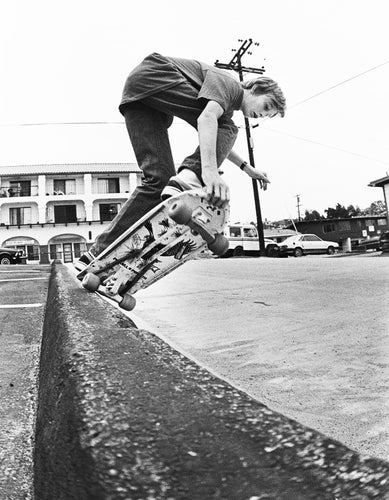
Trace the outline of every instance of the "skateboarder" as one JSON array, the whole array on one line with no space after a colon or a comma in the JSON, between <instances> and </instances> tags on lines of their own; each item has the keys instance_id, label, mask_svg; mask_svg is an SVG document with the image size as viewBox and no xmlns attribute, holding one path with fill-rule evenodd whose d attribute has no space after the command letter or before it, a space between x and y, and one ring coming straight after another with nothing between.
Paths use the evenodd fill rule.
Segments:
<instances>
[{"instance_id":1,"label":"skateboarder","mask_svg":"<svg viewBox=\"0 0 389 500\"><path fill-rule=\"evenodd\" d=\"M164 199L185 190L204 187L209 201L217 206L224 207L230 200L229 188L218 172L218 168L226 158L239 167L249 176L259 181L265 190L269 181L265 173L255 169L232 150L238 130L232 119L233 112L239 110L248 118L284 116L285 108L285 98L277 83L264 76L245 82L240 82L227 72L198 61L164 56L154 52L146 57L130 74L126 80L119 109L124 118L138 164L143 173L141 186L137 187L108 228L98 236L90 251L82 255L76 265L79 271L129 227ZM195 151L184 159L176 174L168 136L168 129L175 117L182 119L198 130L199 145Z\"/></svg>"}]
</instances>

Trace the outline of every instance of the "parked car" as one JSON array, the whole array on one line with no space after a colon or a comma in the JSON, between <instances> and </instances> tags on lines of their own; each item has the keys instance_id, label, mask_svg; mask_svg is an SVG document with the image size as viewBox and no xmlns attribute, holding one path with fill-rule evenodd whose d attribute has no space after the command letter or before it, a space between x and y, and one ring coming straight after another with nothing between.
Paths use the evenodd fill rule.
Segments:
<instances>
[{"instance_id":1,"label":"parked car","mask_svg":"<svg viewBox=\"0 0 389 500\"><path fill-rule=\"evenodd\" d=\"M379 249L383 251L384 252L389 252L389 231L387 231L382 234L381 235L379 241Z\"/></svg>"},{"instance_id":2,"label":"parked car","mask_svg":"<svg viewBox=\"0 0 389 500\"><path fill-rule=\"evenodd\" d=\"M22 250L18 250L9 248L0 248L0 265L19 264L24 262L26 258Z\"/></svg>"},{"instance_id":3,"label":"parked car","mask_svg":"<svg viewBox=\"0 0 389 500\"><path fill-rule=\"evenodd\" d=\"M258 233L256 227L250 224L245 224L237 223L237 224L229 224L225 231L225 235L229 242L229 248L225 256L229 256L257 255L259 254L259 248ZM279 245L271 239L265 238L265 252L267 257L274 257L278 256Z\"/></svg>"},{"instance_id":4,"label":"parked car","mask_svg":"<svg viewBox=\"0 0 389 500\"><path fill-rule=\"evenodd\" d=\"M357 251L378 250L380 250L380 237L378 236L374 236L376 237L366 238L358 241L358 244L353 247Z\"/></svg>"},{"instance_id":5,"label":"parked car","mask_svg":"<svg viewBox=\"0 0 389 500\"><path fill-rule=\"evenodd\" d=\"M339 244L335 242L323 240L314 234L299 234L301 235L292 236L284 240L280 245L279 250L280 256L287 255L291 255L298 257L308 254L315 254L326 253L330 255L334 254L339 248Z\"/></svg>"}]
</instances>

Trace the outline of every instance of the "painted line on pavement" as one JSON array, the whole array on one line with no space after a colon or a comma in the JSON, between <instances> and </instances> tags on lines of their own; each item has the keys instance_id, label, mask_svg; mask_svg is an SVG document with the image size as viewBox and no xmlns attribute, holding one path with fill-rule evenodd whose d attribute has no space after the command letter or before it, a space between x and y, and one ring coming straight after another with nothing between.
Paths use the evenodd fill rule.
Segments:
<instances>
[{"instance_id":1,"label":"painted line on pavement","mask_svg":"<svg viewBox=\"0 0 389 500\"><path fill-rule=\"evenodd\" d=\"M10 282L25 281L42 280L46 280L49 278L45 277L41 277L39 278L16 278L4 279L0 279L0 282Z\"/></svg>"},{"instance_id":2,"label":"painted line on pavement","mask_svg":"<svg viewBox=\"0 0 389 500\"><path fill-rule=\"evenodd\" d=\"M25 274L36 273L40 273L43 271L39 270L18 270L11 269L7 270L0 270L0 273L10 273L14 274L21 273Z\"/></svg>"},{"instance_id":3,"label":"painted line on pavement","mask_svg":"<svg viewBox=\"0 0 389 500\"><path fill-rule=\"evenodd\" d=\"M21 308L35 308L40 307L44 305L43 303L37 303L33 304L12 304L0 305L0 309L8 309Z\"/></svg>"}]
</instances>

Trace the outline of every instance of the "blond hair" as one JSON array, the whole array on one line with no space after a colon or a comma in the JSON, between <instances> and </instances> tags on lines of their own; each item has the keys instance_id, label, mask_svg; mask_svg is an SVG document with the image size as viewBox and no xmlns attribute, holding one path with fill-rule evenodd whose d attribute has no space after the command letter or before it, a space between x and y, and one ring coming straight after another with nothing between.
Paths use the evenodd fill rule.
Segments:
<instances>
[{"instance_id":1,"label":"blond hair","mask_svg":"<svg viewBox=\"0 0 389 500\"><path fill-rule=\"evenodd\" d=\"M277 111L277 112L282 118L285 114L286 100L282 91L278 84L270 78L261 76L261 77L256 78L248 81L242 82L242 86L244 89L251 90L252 93L258 95L267 95L273 106Z\"/></svg>"}]
</instances>

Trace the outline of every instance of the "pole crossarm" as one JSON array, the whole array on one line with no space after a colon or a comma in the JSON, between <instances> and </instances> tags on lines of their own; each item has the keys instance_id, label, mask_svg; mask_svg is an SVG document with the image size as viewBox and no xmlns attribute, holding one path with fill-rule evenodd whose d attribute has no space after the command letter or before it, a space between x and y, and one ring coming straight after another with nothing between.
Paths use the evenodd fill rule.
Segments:
<instances>
[{"instance_id":1,"label":"pole crossarm","mask_svg":"<svg viewBox=\"0 0 389 500\"><path fill-rule=\"evenodd\" d=\"M230 65L230 63L226 64L224 63L220 63L218 60L213 64L217 67L221 69L232 70L239 72L240 70L243 72L247 73L264 74L266 69L262 68L258 68L241 66L241 68L240 69L238 65Z\"/></svg>"},{"instance_id":2,"label":"pole crossarm","mask_svg":"<svg viewBox=\"0 0 389 500\"><path fill-rule=\"evenodd\" d=\"M254 42L254 46L259 46L259 43L255 42L250 38L245 40L239 40L239 42L243 42L241 46L237 49L232 49L235 53L233 57L229 63L222 63L218 60L214 63L216 67L223 69L232 70L239 72L239 73L244 72L250 73L263 74L265 71L264 67L260 68L248 67L242 66L241 61L243 56L247 51L250 56L253 52L248 52L248 50Z\"/></svg>"}]
</instances>

